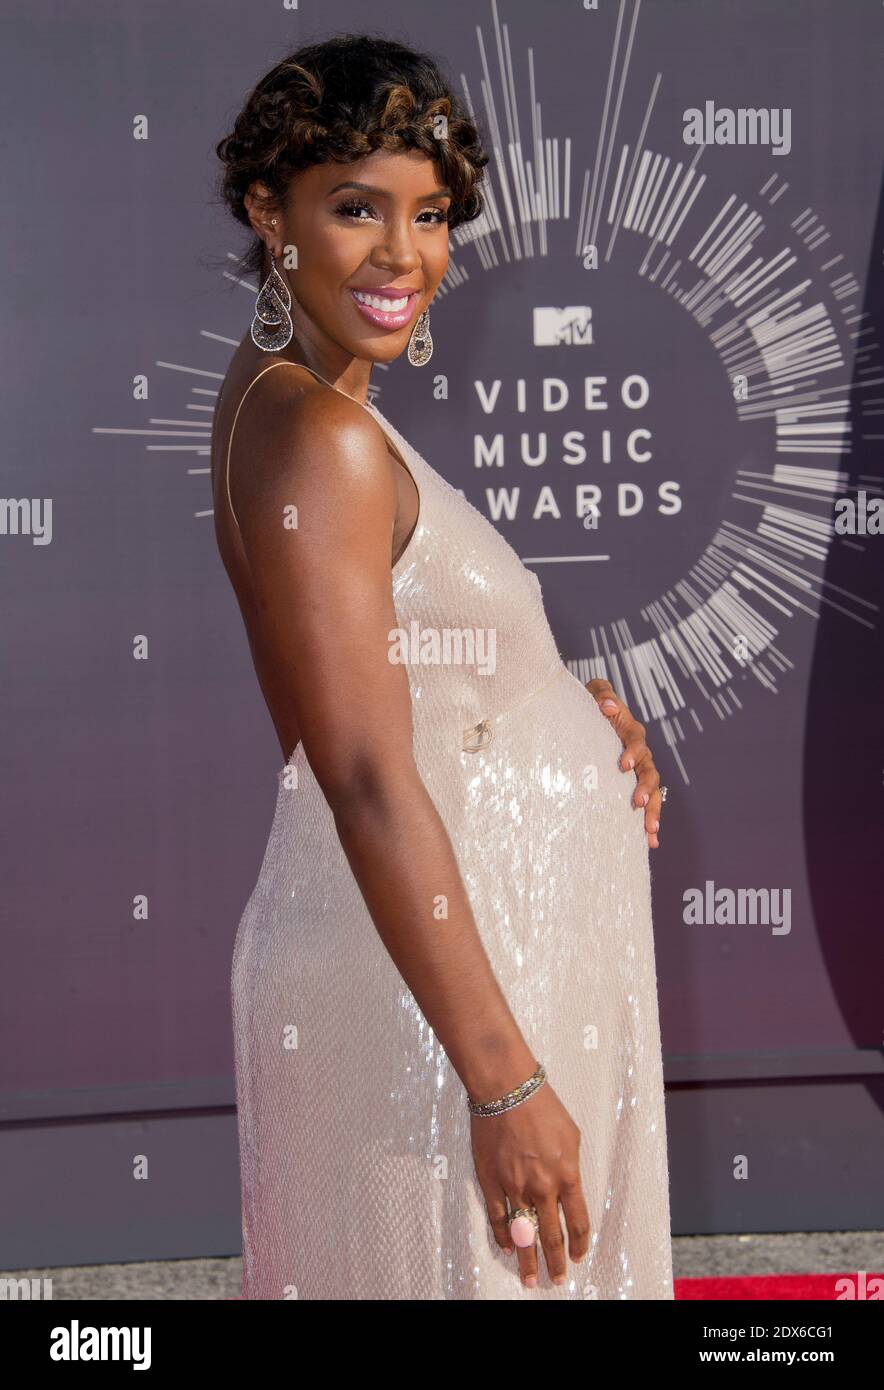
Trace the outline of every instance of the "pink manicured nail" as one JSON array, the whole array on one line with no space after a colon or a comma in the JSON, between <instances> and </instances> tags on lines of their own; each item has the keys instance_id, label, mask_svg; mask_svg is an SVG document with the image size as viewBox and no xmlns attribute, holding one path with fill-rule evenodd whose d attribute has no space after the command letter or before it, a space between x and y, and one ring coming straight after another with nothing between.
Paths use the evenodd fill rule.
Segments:
<instances>
[{"instance_id":1,"label":"pink manicured nail","mask_svg":"<svg viewBox=\"0 0 884 1390\"><path fill-rule=\"evenodd\" d=\"M524 1282L525 1287L535 1287L537 1283L537 1277L532 1275L525 1277Z\"/></svg>"}]
</instances>

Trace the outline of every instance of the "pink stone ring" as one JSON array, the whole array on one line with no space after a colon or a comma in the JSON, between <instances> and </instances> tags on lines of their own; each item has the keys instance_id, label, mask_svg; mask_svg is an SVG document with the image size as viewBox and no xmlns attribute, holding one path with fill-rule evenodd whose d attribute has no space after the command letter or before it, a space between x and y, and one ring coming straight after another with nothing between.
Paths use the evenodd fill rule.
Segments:
<instances>
[{"instance_id":1,"label":"pink stone ring","mask_svg":"<svg viewBox=\"0 0 884 1390\"><path fill-rule=\"evenodd\" d=\"M519 1208L512 1213L509 1219L510 1234L515 1246L521 1248L528 1248L535 1244L539 1220L535 1207Z\"/></svg>"}]
</instances>

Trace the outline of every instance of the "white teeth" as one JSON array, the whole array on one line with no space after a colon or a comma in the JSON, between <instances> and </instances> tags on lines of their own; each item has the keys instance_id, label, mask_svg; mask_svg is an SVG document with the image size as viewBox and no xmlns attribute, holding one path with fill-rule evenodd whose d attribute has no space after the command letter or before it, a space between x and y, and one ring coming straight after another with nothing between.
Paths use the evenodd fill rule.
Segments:
<instances>
[{"instance_id":1,"label":"white teeth","mask_svg":"<svg viewBox=\"0 0 884 1390\"><path fill-rule=\"evenodd\" d=\"M406 296L400 299L392 299L380 296L375 296L352 290L353 295L359 302L383 311L393 313L402 311L408 305L410 296Z\"/></svg>"}]
</instances>

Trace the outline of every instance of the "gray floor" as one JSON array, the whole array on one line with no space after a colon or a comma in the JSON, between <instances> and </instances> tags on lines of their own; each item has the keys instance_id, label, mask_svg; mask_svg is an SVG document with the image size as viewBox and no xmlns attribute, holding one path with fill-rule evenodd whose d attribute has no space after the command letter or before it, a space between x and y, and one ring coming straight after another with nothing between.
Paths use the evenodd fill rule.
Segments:
<instances>
[{"instance_id":1,"label":"gray floor","mask_svg":"<svg viewBox=\"0 0 884 1390\"><path fill-rule=\"evenodd\" d=\"M780 1273L881 1271L884 1267L884 1232L829 1233L682 1237L673 1240L674 1269L676 1277L691 1277ZM239 1297L241 1262L238 1257L149 1263L6 1271L5 1278L52 1278L52 1300L219 1300Z\"/></svg>"}]
</instances>

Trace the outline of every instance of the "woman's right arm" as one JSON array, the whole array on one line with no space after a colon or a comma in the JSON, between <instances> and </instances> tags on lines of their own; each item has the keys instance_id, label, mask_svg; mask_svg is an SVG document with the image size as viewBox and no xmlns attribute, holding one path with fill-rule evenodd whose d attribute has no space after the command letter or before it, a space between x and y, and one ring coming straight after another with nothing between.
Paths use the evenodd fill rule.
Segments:
<instances>
[{"instance_id":1,"label":"woman's right arm","mask_svg":"<svg viewBox=\"0 0 884 1390\"><path fill-rule=\"evenodd\" d=\"M241 413L238 453L250 463L238 476L234 499L257 602L265 652L291 704L308 761L333 814L338 835L377 932L471 1097L481 1102L504 1094L531 1076L536 1064L502 993L480 939L448 834L419 774L413 756L411 699L406 666L388 660L390 631L399 625L392 598L391 549L397 502L395 468L379 426L359 404L331 391L307 391L278 386L262 393L263 408ZM509 1115L473 1121L474 1133L496 1152L506 1134L517 1137L524 1111L545 1117L553 1154L538 1157L539 1165L561 1163L562 1128L572 1123L548 1084ZM492 1219L500 1244L509 1245L508 1231L499 1214ZM297 530L284 526L285 509L297 506ZM447 918L438 921L433 908L442 894L447 901Z\"/></svg>"}]
</instances>

